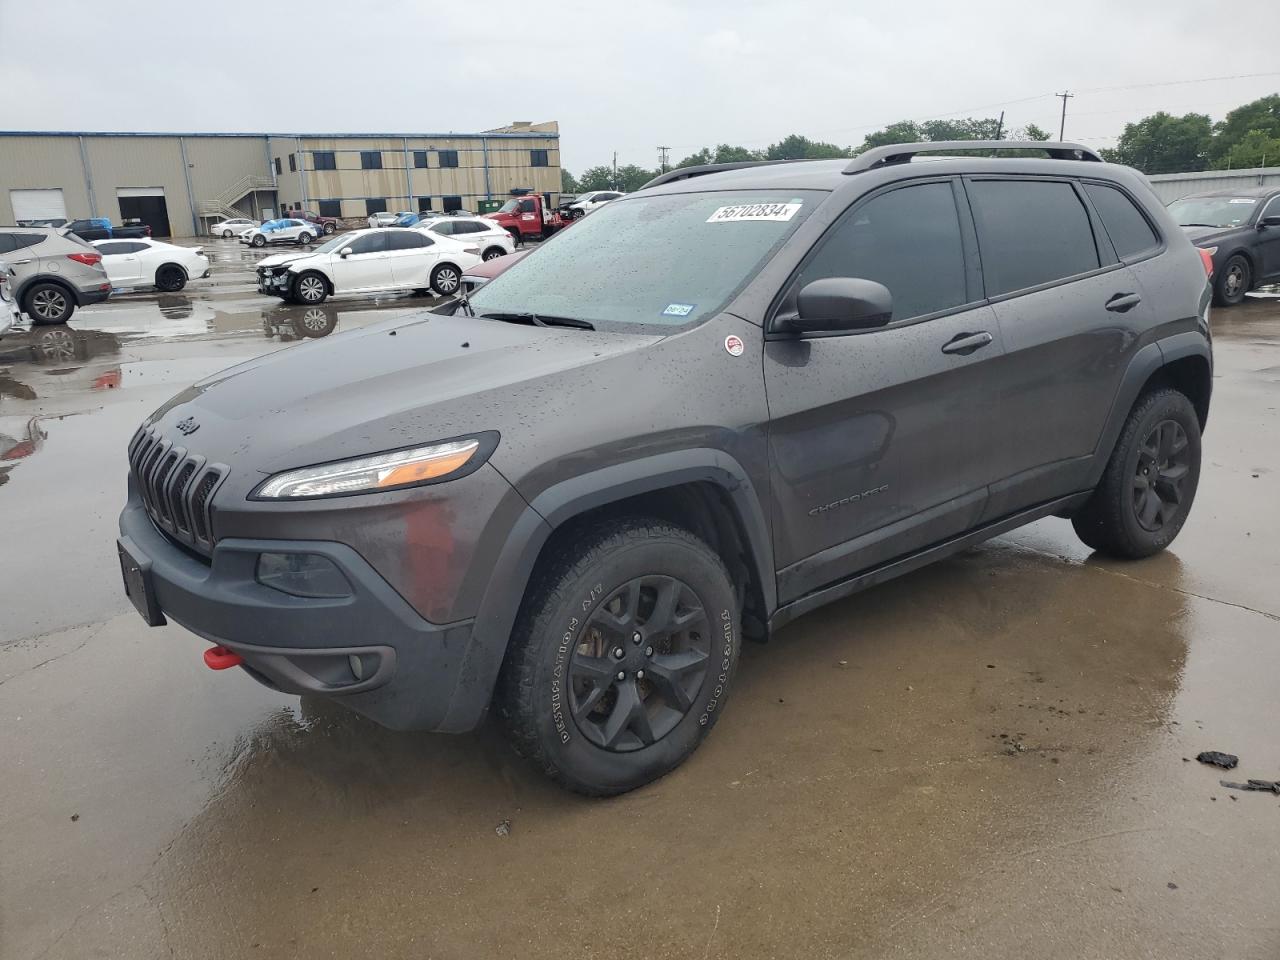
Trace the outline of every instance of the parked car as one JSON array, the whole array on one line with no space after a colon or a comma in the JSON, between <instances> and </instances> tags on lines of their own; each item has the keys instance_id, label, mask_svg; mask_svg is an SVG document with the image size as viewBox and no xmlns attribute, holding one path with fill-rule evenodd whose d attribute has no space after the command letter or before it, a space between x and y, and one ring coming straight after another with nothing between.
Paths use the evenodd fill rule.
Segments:
<instances>
[{"instance_id":1,"label":"parked car","mask_svg":"<svg viewBox=\"0 0 1280 960\"><path fill-rule=\"evenodd\" d=\"M48 218L28 220L17 220L17 226L36 226L59 227L66 226L70 221L66 218L59 217L57 218Z\"/></svg>"},{"instance_id":2,"label":"parked car","mask_svg":"<svg viewBox=\"0 0 1280 960\"><path fill-rule=\"evenodd\" d=\"M164 292L175 292L184 288L189 280L206 278L210 272L210 262L202 248L188 248L153 240L99 240L92 245L102 256L102 263L113 288L155 287Z\"/></svg>"},{"instance_id":3,"label":"parked car","mask_svg":"<svg viewBox=\"0 0 1280 960\"><path fill-rule=\"evenodd\" d=\"M20 311L16 302L15 289L16 282L14 269L4 260L0 258L0 336L5 333L14 325L20 321Z\"/></svg>"},{"instance_id":4,"label":"parked car","mask_svg":"<svg viewBox=\"0 0 1280 960\"><path fill-rule=\"evenodd\" d=\"M584 216L607 203L628 195L622 192L607 190L603 191L590 191L579 196L569 206L570 218L574 218Z\"/></svg>"},{"instance_id":5,"label":"parked car","mask_svg":"<svg viewBox=\"0 0 1280 960\"><path fill-rule=\"evenodd\" d=\"M89 218L72 221L64 228L86 242L103 239L122 238L135 238L150 237L152 232L151 227L145 224L125 225L112 225L108 218Z\"/></svg>"},{"instance_id":6,"label":"parked car","mask_svg":"<svg viewBox=\"0 0 1280 960\"><path fill-rule=\"evenodd\" d=\"M1220 306L1239 304L1248 292L1256 287L1280 281L1280 188L1272 186L1210 192L1182 198L1169 204L1169 212L1195 244L1211 256L1214 268L1214 301Z\"/></svg>"},{"instance_id":7,"label":"parked car","mask_svg":"<svg viewBox=\"0 0 1280 960\"><path fill-rule=\"evenodd\" d=\"M494 221L476 217L466 218L437 218L420 223L418 229L423 230L434 236L440 236L458 239L470 246L479 247L483 260L489 260L509 254L514 250L515 242L511 235Z\"/></svg>"},{"instance_id":8,"label":"parked car","mask_svg":"<svg viewBox=\"0 0 1280 960\"><path fill-rule=\"evenodd\" d=\"M225 239L230 239L242 233L259 226L259 222L255 220L246 218L233 218L219 221L210 225L209 230L209 235L215 237L221 237Z\"/></svg>"},{"instance_id":9,"label":"parked car","mask_svg":"<svg viewBox=\"0 0 1280 960\"><path fill-rule=\"evenodd\" d=\"M77 307L105 301L110 294L111 286L101 262L102 257L93 247L60 228L36 227L0 227L0 258L6 259L14 273L13 296L23 312L35 323L62 323L69 319Z\"/></svg>"},{"instance_id":10,"label":"parked car","mask_svg":"<svg viewBox=\"0 0 1280 960\"><path fill-rule=\"evenodd\" d=\"M301 246L311 243L316 234L315 227L308 222L291 218L270 220L258 227L245 231L239 235L240 242L255 247L262 247L269 244L294 243Z\"/></svg>"},{"instance_id":11,"label":"parked car","mask_svg":"<svg viewBox=\"0 0 1280 960\"><path fill-rule=\"evenodd\" d=\"M399 218L417 216L411 211L406 211L392 212L384 211L368 215L367 221L370 227L388 227L396 225Z\"/></svg>"},{"instance_id":12,"label":"parked car","mask_svg":"<svg viewBox=\"0 0 1280 960\"><path fill-rule=\"evenodd\" d=\"M306 211L295 209L286 212L285 217L304 220L316 227L317 234L331 235L336 231L344 228L342 223L339 219L320 215L313 211Z\"/></svg>"},{"instance_id":13,"label":"parked car","mask_svg":"<svg viewBox=\"0 0 1280 960\"><path fill-rule=\"evenodd\" d=\"M570 210L572 206L578 199L577 195L573 194L562 194L560 196L559 202L556 207L556 211L566 219L570 217Z\"/></svg>"},{"instance_id":14,"label":"parked car","mask_svg":"<svg viewBox=\"0 0 1280 960\"><path fill-rule=\"evenodd\" d=\"M876 147L853 158L765 166L681 168L595 213L469 298L240 364L182 392L143 423L128 447L131 478L118 541L127 593L148 624L172 618L215 645L204 654L212 668L238 666L275 689L330 698L395 729L468 730L495 708L521 751L561 784L590 795L618 794L660 777L689 757L726 708L744 635L758 639L809 611L1044 516L1068 515L1083 541L1104 555L1137 559L1163 550L1181 529L1194 502L1212 383L1205 263L1138 173L1073 144L977 141ZM918 152L959 150L983 153L912 163ZM1051 158L986 156L1005 149L1046 151Z\"/></svg>"},{"instance_id":15,"label":"parked car","mask_svg":"<svg viewBox=\"0 0 1280 960\"><path fill-rule=\"evenodd\" d=\"M430 289L443 296L457 293L463 271L482 263L480 248L445 237L434 237L418 230L370 228L334 237L307 254L267 256L258 266L258 292L309 305L319 304L330 296L373 292L407 290L425 293Z\"/></svg>"},{"instance_id":16,"label":"parked car","mask_svg":"<svg viewBox=\"0 0 1280 960\"><path fill-rule=\"evenodd\" d=\"M470 295L496 277L524 258L531 251L525 250L520 250L501 257L492 258L465 271L461 279L461 287L464 294Z\"/></svg>"}]
</instances>

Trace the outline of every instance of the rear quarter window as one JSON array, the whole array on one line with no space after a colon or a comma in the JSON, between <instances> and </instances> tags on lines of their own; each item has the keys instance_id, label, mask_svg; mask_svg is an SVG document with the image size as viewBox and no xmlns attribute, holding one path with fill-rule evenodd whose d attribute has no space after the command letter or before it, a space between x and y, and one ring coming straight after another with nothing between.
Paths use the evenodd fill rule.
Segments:
<instances>
[{"instance_id":1,"label":"rear quarter window","mask_svg":"<svg viewBox=\"0 0 1280 960\"><path fill-rule=\"evenodd\" d=\"M1146 218L1127 195L1117 188L1107 185L1087 182L1084 187L1099 216L1119 258L1123 260L1132 260L1151 252L1159 246L1160 239Z\"/></svg>"},{"instance_id":2,"label":"rear quarter window","mask_svg":"<svg viewBox=\"0 0 1280 960\"><path fill-rule=\"evenodd\" d=\"M1066 181L1006 180L978 180L969 182L968 190L975 219L987 297L994 297L1093 271L1101 265L1088 214L1073 186Z\"/></svg>"}]
</instances>

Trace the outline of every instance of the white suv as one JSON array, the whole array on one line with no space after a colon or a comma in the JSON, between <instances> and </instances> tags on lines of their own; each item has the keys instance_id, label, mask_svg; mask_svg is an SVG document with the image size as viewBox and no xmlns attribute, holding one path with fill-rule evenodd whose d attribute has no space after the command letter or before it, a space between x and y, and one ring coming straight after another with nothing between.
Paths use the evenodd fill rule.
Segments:
<instances>
[{"instance_id":1,"label":"white suv","mask_svg":"<svg viewBox=\"0 0 1280 960\"><path fill-rule=\"evenodd\" d=\"M574 218L586 215L604 204L625 196L625 192L607 191L593 191L582 194L570 205L570 216Z\"/></svg>"},{"instance_id":2,"label":"white suv","mask_svg":"<svg viewBox=\"0 0 1280 960\"><path fill-rule=\"evenodd\" d=\"M444 297L458 292L462 272L482 262L479 248L447 237L429 235L426 231L400 228L377 228L355 231L334 237L311 252L269 256L260 261L257 268L259 292L310 305L319 304L332 295L408 290L423 293L431 290Z\"/></svg>"},{"instance_id":3,"label":"white suv","mask_svg":"<svg viewBox=\"0 0 1280 960\"><path fill-rule=\"evenodd\" d=\"M510 233L494 221L478 217L443 217L423 221L413 228L437 236L449 237L479 249L483 259L487 261L511 253L516 243Z\"/></svg>"},{"instance_id":4,"label":"white suv","mask_svg":"<svg viewBox=\"0 0 1280 960\"><path fill-rule=\"evenodd\" d=\"M293 243L304 245L311 243L317 232L317 227L305 221L289 218L283 218L269 221L239 234L239 241L254 247L262 247L268 244L285 243Z\"/></svg>"}]
</instances>

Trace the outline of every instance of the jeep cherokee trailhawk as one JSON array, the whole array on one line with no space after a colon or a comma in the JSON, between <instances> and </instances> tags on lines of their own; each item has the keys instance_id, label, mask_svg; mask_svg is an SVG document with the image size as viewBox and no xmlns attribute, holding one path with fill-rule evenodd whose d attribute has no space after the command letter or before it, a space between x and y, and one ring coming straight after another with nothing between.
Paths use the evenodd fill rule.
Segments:
<instances>
[{"instance_id":1,"label":"jeep cherokee trailhawk","mask_svg":"<svg viewBox=\"0 0 1280 960\"><path fill-rule=\"evenodd\" d=\"M189 387L148 417L129 445L130 487L118 547L128 594L149 624L173 620L207 640L210 667L237 667L278 690L329 697L391 728L466 732L494 705L523 753L567 787L590 794L621 793L669 772L696 748L726 707L741 646L817 607L1045 515L1069 516L1085 544L1114 557L1141 558L1167 547L1185 522L1195 494L1212 377L1206 264L1137 173L1071 144L966 143L882 147L849 159L679 169L604 207L462 301L260 357ZM990 156L1007 148L1044 151L1046 158Z\"/></svg>"}]
</instances>

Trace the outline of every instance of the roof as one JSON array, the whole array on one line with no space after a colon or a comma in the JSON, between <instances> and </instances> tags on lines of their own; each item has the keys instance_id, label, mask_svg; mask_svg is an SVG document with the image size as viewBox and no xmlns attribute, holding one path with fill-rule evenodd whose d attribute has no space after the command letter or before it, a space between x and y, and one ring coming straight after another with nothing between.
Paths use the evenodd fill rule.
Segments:
<instances>
[{"instance_id":1,"label":"roof","mask_svg":"<svg viewBox=\"0 0 1280 960\"><path fill-rule=\"evenodd\" d=\"M1219 197L1264 198L1280 192L1280 185L1274 184L1270 186L1254 186L1235 189L1222 189L1191 194L1178 199L1206 198Z\"/></svg>"}]
</instances>

